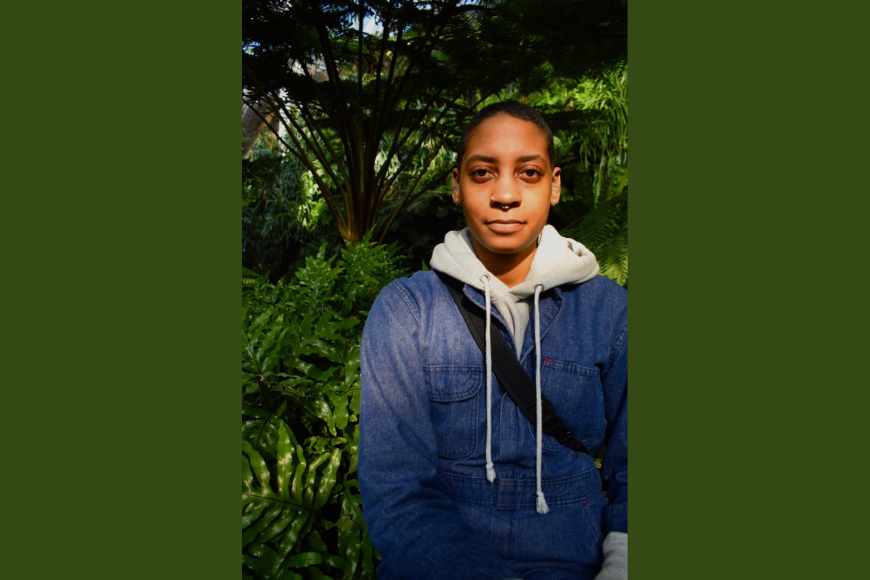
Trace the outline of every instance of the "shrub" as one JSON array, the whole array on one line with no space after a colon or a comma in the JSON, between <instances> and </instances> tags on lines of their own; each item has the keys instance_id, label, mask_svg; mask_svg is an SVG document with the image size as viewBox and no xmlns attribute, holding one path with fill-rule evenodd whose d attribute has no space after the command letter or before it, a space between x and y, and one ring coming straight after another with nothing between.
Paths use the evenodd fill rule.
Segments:
<instances>
[{"instance_id":1,"label":"shrub","mask_svg":"<svg viewBox=\"0 0 870 580\"><path fill-rule=\"evenodd\" d=\"M374 578L376 558L362 516L356 471L359 428L359 344L365 316L382 286L400 275L394 247L373 245L368 238L343 249L338 256L325 258L325 246L289 279L272 284L264 279L252 279L250 272L243 272L244 284L242 318L242 478L243 578L260 579Z\"/></svg>"}]
</instances>

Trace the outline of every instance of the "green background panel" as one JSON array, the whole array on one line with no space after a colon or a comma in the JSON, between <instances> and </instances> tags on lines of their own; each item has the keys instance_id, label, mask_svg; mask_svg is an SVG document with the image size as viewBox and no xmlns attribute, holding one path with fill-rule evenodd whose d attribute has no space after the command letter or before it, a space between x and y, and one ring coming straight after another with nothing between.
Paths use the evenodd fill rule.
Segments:
<instances>
[{"instance_id":1,"label":"green background panel","mask_svg":"<svg viewBox=\"0 0 870 580\"><path fill-rule=\"evenodd\" d=\"M4 123L3 186L3 248L7 287L5 408L8 456L5 482L12 543L7 543L7 576L18 578L238 578L238 465L239 179L239 5L231 2L184 4L164 2L142 4L45 2L30 6L15 5L4 8Z\"/></svg>"},{"instance_id":2,"label":"green background panel","mask_svg":"<svg viewBox=\"0 0 870 580\"><path fill-rule=\"evenodd\" d=\"M860 235L866 189L856 174L866 121L865 92L854 88L859 33L853 19L860 17L803 3L672 3L633 5L630 12L632 75L632 230L633 265L630 305L633 327L631 440L632 444L632 571L644 578L832 578L862 575L856 537L862 537L866 501L854 494L866 480L854 447L862 422L865 378L851 361L860 361L858 333L867 317L858 274Z\"/></svg>"}]
</instances>

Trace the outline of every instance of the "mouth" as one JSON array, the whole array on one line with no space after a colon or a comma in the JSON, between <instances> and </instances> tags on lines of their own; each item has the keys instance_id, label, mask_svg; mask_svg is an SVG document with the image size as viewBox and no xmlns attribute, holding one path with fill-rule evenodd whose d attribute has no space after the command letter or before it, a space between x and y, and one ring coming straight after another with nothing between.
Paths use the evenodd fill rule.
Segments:
<instances>
[{"instance_id":1,"label":"mouth","mask_svg":"<svg viewBox=\"0 0 870 580\"><path fill-rule=\"evenodd\" d=\"M485 224L490 230L496 233L506 234L513 233L523 228L526 223L518 220L503 220L499 219L495 220L486 221Z\"/></svg>"}]
</instances>

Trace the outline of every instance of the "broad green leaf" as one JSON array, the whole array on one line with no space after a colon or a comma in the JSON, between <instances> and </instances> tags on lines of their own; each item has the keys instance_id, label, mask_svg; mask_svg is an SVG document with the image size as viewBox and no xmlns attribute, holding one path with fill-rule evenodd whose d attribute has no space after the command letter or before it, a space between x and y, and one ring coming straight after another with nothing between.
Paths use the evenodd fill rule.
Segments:
<instances>
[{"instance_id":1,"label":"broad green leaf","mask_svg":"<svg viewBox=\"0 0 870 580\"><path fill-rule=\"evenodd\" d=\"M257 543L264 543L270 541L286 529L287 526L297 514L299 510L294 506L285 505L279 518L273 522L271 526L262 533L257 539Z\"/></svg>"},{"instance_id":2,"label":"broad green leaf","mask_svg":"<svg viewBox=\"0 0 870 580\"><path fill-rule=\"evenodd\" d=\"M278 433L271 424L267 422L264 429L260 432L259 445L263 451L269 452L275 450L278 445Z\"/></svg>"},{"instance_id":3,"label":"broad green leaf","mask_svg":"<svg viewBox=\"0 0 870 580\"><path fill-rule=\"evenodd\" d=\"M253 480L253 476L248 459L243 455L242 458L242 474L243 486L246 490L251 491L252 487Z\"/></svg>"},{"instance_id":4,"label":"broad green leaf","mask_svg":"<svg viewBox=\"0 0 870 580\"><path fill-rule=\"evenodd\" d=\"M287 429L283 421L280 421L278 446L277 449L277 458L278 472L277 477L278 497L285 500L288 498L289 484L291 476L293 454L294 448L287 433Z\"/></svg>"},{"instance_id":5,"label":"broad green leaf","mask_svg":"<svg viewBox=\"0 0 870 580\"><path fill-rule=\"evenodd\" d=\"M361 541L359 537L359 530L358 526L352 526L350 530L344 531L339 530L339 550L343 552L345 559L345 564L343 580L350 580L354 577L358 564Z\"/></svg>"},{"instance_id":6,"label":"broad green leaf","mask_svg":"<svg viewBox=\"0 0 870 580\"><path fill-rule=\"evenodd\" d=\"M254 545L249 550L250 556L243 554L243 563L255 570L264 570L275 566L277 562L277 556L276 552L267 546L259 545Z\"/></svg>"},{"instance_id":7,"label":"broad green leaf","mask_svg":"<svg viewBox=\"0 0 870 580\"><path fill-rule=\"evenodd\" d=\"M257 520L256 524L249 527L244 531L242 541L243 548L252 542L256 536L272 522L282 511L283 507L280 505L273 505Z\"/></svg>"},{"instance_id":8,"label":"broad green leaf","mask_svg":"<svg viewBox=\"0 0 870 580\"><path fill-rule=\"evenodd\" d=\"M328 396L332 404L334 423L336 427L342 430L346 428L348 421L348 396L344 393L339 394L333 393L329 393Z\"/></svg>"},{"instance_id":9,"label":"broad green leaf","mask_svg":"<svg viewBox=\"0 0 870 580\"><path fill-rule=\"evenodd\" d=\"M274 566L274 562L270 561L265 561L258 558L255 558L247 554L242 554L242 564L254 570L259 571L264 571L268 570Z\"/></svg>"},{"instance_id":10,"label":"broad green leaf","mask_svg":"<svg viewBox=\"0 0 870 580\"><path fill-rule=\"evenodd\" d=\"M326 369L322 371L312 366L309 372L310 376L316 380L320 382L328 382L331 377L338 369L339 367L331 366Z\"/></svg>"},{"instance_id":11,"label":"broad green leaf","mask_svg":"<svg viewBox=\"0 0 870 580\"><path fill-rule=\"evenodd\" d=\"M306 552L297 554L287 559L287 566L290 567L297 568L306 567L322 563L322 556L315 552Z\"/></svg>"},{"instance_id":12,"label":"broad green leaf","mask_svg":"<svg viewBox=\"0 0 870 580\"><path fill-rule=\"evenodd\" d=\"M256 434L259 430L263 428L264 420L260 419L255 420L247 421L242 424L242 440L246 439L252 436L256 436Z\"/></svg>"},{"instance_id":13,"label":"broad green leaf","mask_svg":"<svg viewBox=\"0 0 870 580\"><path fill-rule=\"evenodd\" d=\"M250 463L254 473L263 486L265 491L271 495L271 490L269 486L270 473L262 457L247 441L243 441L242 446L243 452L247 454L250 460Z\"/></svg>"},{"instance_id":14,"label":"broad green leaf","mask_svg":"<svg viewBox=\"0 0 870 580\"><path fill-rule=\"evenodd\" d=\"M318 457L309 464L308 470L306 478L303 496L303 501L305 505L313 505L314 501L314 485L316 481L316 469L328 460L330 456L323 454Z\"/></svg>"},{"instance_id":15,"label":"broad green leaf","mask_svg":"<svg viewBox=\"0 0 870 580\"><path fill-rule=\"evenodd\" d=\"M272 309L268 309L268 310L264 312L259 316L257 318L251 325L251 327L258 327L265 323L268 319L272 313Z\"/></svg>"},{"instance_id":16,"label":"broad green leaf","mask_svg":"<svg viewBox=\"0 0 870 580\"><path fill-rule=\"evenodd\" d=\"M339 556L330 554L324 557L324 563L334 568L344 571L346 564L345 559Z\"/></svg>"},{"instance_id":17,"label":"broad green leaf","mask_svg":"<svg viewBox=\"0 0 870 580\"><path fill-rule=\"evenodd\" d=\"M340 449L336 448L333 450L326 468L320 481L315 498L314 507L318 510L324 506L328 499L336 480L337 472L341 457Z\"/></svg>"},{"instance_id":18,"label":"broad green leaf","mask_svg":"<svg viewBox=\"0 0 870 580\"><path fill-rule=\"evenodd\" d=\"M359 527L355 521L353 508L349 500L347 492L342 497L341 512L341 519L342 523L339 527L339 552L344 558L346 562L344 570L343 580L351 580L355 573L358 563L361 546Z\"/></svg>"},{"instance_id":19,"label":"broad green leaf","mask_svg":"<svg viewBox=\"0 0 870 580\"><path fill-rule=\"evenodd\" d=\"M300 504L302 503L302 496L304 477L305 471L307 467L307 462L303 454L302 446L298 445L296 446L298 462L291 489L291 493L296 502Z\"/></svg>"},{"instance_id":20,"label":"broad green leaf","mask_svg":"<svg viewBox=\"0 0 870 580\"><path fill-rule=\"evenodd\" d=\"M310 401L307 407L318 417L326 422L329 431L333 436L337 435L335 428L335 422L329 405L325 398L322 395L315 400Z\"/></svg>"},{"instance_id":21,"label":"broad green leaf","mask_svg":"<svg viewBox=\"0 0 870 580\"><path fill-rule=\"evenodd\" d=\"M242 529L244 529L251 525L269 505L266 501L259 502L252 502L242 516Z\"/></svg>"},{"instance_id":22,"label":"broad green leaf","mask_svg":"<svg viewBox=\"0 0 870 580\"><path fill-rule=\"evenodd\" d=\"M291 523L283 535L278 551L278 563L271 571L273 576L278 576L285 566L283 566L284 560L296 544L301 530L309 516L309 512L299 511L296 515Z\"/></svg>"}]
</instances>

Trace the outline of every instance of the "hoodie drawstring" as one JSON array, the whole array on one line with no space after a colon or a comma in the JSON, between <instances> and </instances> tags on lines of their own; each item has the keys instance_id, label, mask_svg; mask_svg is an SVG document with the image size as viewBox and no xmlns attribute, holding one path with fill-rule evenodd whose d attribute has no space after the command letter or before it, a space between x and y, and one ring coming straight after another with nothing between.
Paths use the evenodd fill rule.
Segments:
<instances>
[{"instance_id":1,"label":"hoodie drawstring","mask_svg":"<svg viewBox=\"0 0 870 580\"><path fill-rule=\"evenodd\" d=\"M539 297L544 285L537 284L535 288L534 298L536 369L535 381L536 385L536 511L540 514L547 514L549 511L542 488L542 407L541 384L541 356L540 333ZM495 479L496 475L492 458L491 442L492 438L492 363L491 340L491 300L488 275L484 274L479 278L484 286L486 313L485 348L486 368L486 473L487 479L491 484Z\"/></svg>"},{"instance_id":2,"label":"hoodie drawstring","mask_svg":"<svg viewBox=\"0 0 870 580\"><path fill-rule=\"evenodd\" d=\"M534 302L535 322L536 378L536 488L536 511L540 514L547 514L549 511L542 489L542 406L541 383L541 356L540 333L539 298L540 293L543 289L543 285L537 284L535 288Z\"/></svg>"},{"instance_id":3,"label":"hoodie drawstring","mask_svg":"<svg viewBox=\"0 0 870 580\"><path fill-rule=\"evenodd\" d=\"M492 369L491 336L491 317L490 313L491 305L491 299L489 285L489 276L485 274L480 277L484 287L485 292L486 322L485 339L486 345L486 406L487 410L486 425L486 472L488 481L492 483L496 476L492 459L491 447L492 429L491 422L492 400Z\"/></svg>"}]
</instances>

